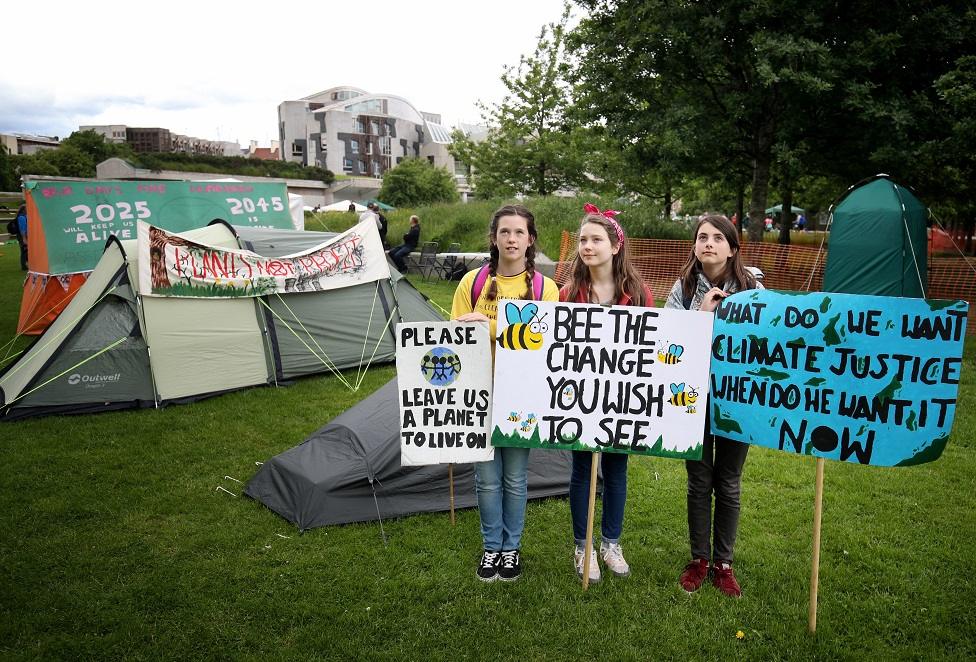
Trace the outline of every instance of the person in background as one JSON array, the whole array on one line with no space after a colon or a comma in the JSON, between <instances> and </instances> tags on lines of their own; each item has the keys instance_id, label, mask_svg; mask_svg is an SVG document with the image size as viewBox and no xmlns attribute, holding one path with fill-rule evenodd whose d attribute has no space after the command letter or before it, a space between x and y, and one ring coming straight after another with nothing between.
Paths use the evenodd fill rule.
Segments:
<instances>
[{"instance_id":1,"label":"person in background","mask_svg":"<svg viewBox=\"0 0 976 662\"><path fill-rule=\"evenodd\" d=\"M585 214L580 227L577 254L571 263L569 280L560 291L560 301L609 305L654 306L654 298L627 257L625 236L622 228L615 218L618 212L612 210L602 211L588 202L584 207ZM627 474L628 454L601 452L600 457L603 479L600 557L608 570L617 577L629 577L630 567L623 555L620 543L627 492ZM591 471L594 453L587 451L573 451L569 498L575 547L574 559L577 575L582 578L583 573ZM598 583L602 575L592 547L590 551L589 582Z\"/></svg>"},{"instance_id":2,"label":"person in background","mask_svg":"<svg viewBox=\"0 0 976 662\"><path fill-rule=\"evenodd\" d=\"M420 234L421 230L418 216L412 215L410 218L410 226L408 232L403 237L403 243L395 248L391 249L388 253L389 256L401 273L406 271L406 264L405 260L408 255L415 250L420 240Z\"/></svg>"},{"instance_id":3,"label":"person in background","mask_svg":"<svg viewBox=\"0 0 976 662\"><path fill-rule=\"evenodd\" d=\"M21 269L25 271L28 270L28 251L27 236L28 232L27 227L28 223L26 205L21 203L17 213L16 220L17 233L16 237L19 244L20 252L20 259Z\"/></svg>"},{"instance_id":4,"label":"person in background","mask_svg":"<svg viewBox=\"0 0 976 662\"><path fill-rule=\"evenodd\" d=\"M371 203L371 208L377 217L377 223L380 236L384 249L388 249L390 248L387 237L388 223L386 217L381 212L379 205L375 202Z\"/></svg>"}]
</instances>

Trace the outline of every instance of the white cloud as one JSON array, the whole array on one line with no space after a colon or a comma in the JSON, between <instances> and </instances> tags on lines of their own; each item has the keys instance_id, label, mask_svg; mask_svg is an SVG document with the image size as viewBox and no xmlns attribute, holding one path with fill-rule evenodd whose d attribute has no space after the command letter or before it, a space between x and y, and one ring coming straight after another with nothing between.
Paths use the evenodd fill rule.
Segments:
<instances>
[{"instance_id":1,"label":"white cloud","mask_svg":"<svg viewBox=\"0 0 976 662\"><path fill-rule=\"evenodd\" d=\"M282 101L299 98L336 85L353 85L369 91L401 95L423 110L442 114L447 124L479 121L476 100L499 101L505 91L499 79L505 65L516 65L520 55L532 52L541 25L559 19L563 0L477 2L437 0L420 3L384 0L371 3L282 1L271 3L190 2L183 0L154 4L113 0L84 3L58 1L44 4L44 22L35 30L16 30L4 35L4 51L21 55L19 63L0 74L0 130L66 135L82 124L114 123L135 126L162 126L176 132L212 139L267 142L277 138L277 107Z\"/></svg>"}]
</instances>

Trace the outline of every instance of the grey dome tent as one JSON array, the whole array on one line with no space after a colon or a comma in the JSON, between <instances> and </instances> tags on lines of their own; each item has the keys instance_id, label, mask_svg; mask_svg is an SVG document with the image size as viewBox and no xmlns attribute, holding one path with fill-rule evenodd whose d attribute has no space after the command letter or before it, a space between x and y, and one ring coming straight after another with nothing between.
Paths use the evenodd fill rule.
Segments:
<instances>
[{"instance_id":1,"label":"grey dome tent","mask_svg":"<svg viewBox=\"0 0 976 662\"><path fill-rule=\"evenodd\" d=\"M395 359L395 323L442 319L431 303L391 267L391 278L333 290L284 294L260 298L198 299L140 296L136 242L111 238L91 275L62 313L23 354L0 373L0 418L7 420L47 414L72 414L188 402L249 386L276 384L299 376L336 371L365 364L389 362ZM335 235L330 233L233 227L217 221L209 226L180 234L198 242L226 248L245 248L273 258L315 247Z\"/></svg>"},{"instance_id":2,"label":"grey dome tent","mask_svg":"<svg viewBox=\"0 0 976 662\"><path fill-rule=\"evenodd\" d=\"M852 186L833 207L829 228L830 232L823 285L824 291L835 292L923 298L927 288L927 236L926 231L927 209L909 190L883 175L878 175Z\"/></svg>"},{"instance_id":3,"label":"grey dome tent","mask_svg":"<svg viewBox=\"0 0 976 662\"><path fill-rule=\"evenodd\" d=\"M445 511L449 509L448 465L400 466L400 439L397 384L394 379L319 429L301 444L274 457L264 463L248 484L244 493L304 530L329 525L398 517L416 513ZM528 495L530 499L567 495L572 457L568 451L536 450L531 453L528 469ZM477 506L472 464L461 464L454 467L455 503L458 508Z\"/></svg>"}]
</instances>

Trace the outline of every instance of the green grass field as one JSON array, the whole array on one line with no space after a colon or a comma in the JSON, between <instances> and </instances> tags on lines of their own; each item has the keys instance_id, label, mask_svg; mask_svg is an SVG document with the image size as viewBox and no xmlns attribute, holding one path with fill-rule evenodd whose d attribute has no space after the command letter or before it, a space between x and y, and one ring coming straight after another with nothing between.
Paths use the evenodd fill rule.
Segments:
<instances>
[{"instance_id":1,"label":"green grass field","mask_svg":"<svg viewBox=\"0 0 976 662\"><path fill-rule=\"evenodd\" d=\"M586 659L787 659L960 660L976 658L975 586L972 544L976 537L976 481L974 344L969 343L953 437L939 462L899 470L826 463L818 633L806 632L811 553L814 460L753 447L746 465L736 567L745 595L735 602L708 586L690 597L677 588L677 576L688 558L684 466L677 460L631 457L629 498L623 542L633 573L626 581L607 578L584 594L573 572L570 518L565 499L530 503L524 539L525 575L516 583L481 584L473 574L481 549L477 511L462 511L453 528L446 513L386 521L386 547L375 522L319 529L302 534L262 505L237 495L252 475L258 463L301 442L306 436L394 375L391 366L372 368L359 393L350 393L331 377L307 378L288 388L256 388L181 407L0 423L0 656L4 659ZM22 279L15 245L0 246L0 329L7 338L14 334ZM453 283L418 284L443 307L449 307Z\"/></svg>"}]
</instances>

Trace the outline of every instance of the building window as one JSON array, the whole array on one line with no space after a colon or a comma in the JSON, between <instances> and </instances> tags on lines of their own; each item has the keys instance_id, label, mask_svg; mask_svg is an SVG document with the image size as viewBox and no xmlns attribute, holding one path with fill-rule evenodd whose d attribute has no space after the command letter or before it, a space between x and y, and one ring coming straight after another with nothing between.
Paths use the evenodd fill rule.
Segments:
<instances>
[{"instance_id":1,"label":"building window","mask_svg":"<svg viewBox=\"0 0 976 662\"><path fill-rule=\"evenodd\" d=\"M352 159L348 158L343 158L343 171L347 173L351 173L353 168L353 164Z\"/></svg>"},{"instance_id":2,"label":"building window","mask_svg":"<svg viewBox=\"0 0 976 662\"><path fill-rule=\"evenodd\" d=\"M357 154L359 151L359 141L357 140L354 139L350 140L350 152L353 154Z\"/></svg>"},{"instance_id":3,"label":"building window","mask_svg":"<svg viewBox=\"0 0 976 662\"><path fill-rule=\"evenodd\" d=\"M382 174L382 168L380 162L376 161L373 164L373 175L377 177L381 176Z\"/></svg>"},{"instance_id":4,"label":"building window","mask_svg":"<svg viewBox=\"0 0 976 662\"><path fill-rule=\"evenodd\" d=\"M363 174L367 174L369 173L368 162L365 160L361 160L360 163L360 172Z\"/></svg>"},{"instance_id":5,"label":"building window","mask_svg":"<svg viewBox=\"0 0 976 662\"><path fill-rule=\"evenodd\" d=\"M374 120L372 122L371 121L373 133L376 135L381 135L381 125L379 121L380 120Z\"/></svg>"},{"instance_id":6,"label":"building window","mask_svg":"<svg viewBox=\"0 0 976 662\"><path fill-rule=\"evenodd\" d=\"M391 155L391 140L389 136L384 136L379 138L379 141L382 155L387 156Z\"/></svg>"},{"instance_id":7,"label":"building window","mask_svg":"<svg viewBox=\"0 0 976 662\"><path fill-rule=\"evenodd\" d=\"M354 121L354 132L359 133L365 133L365 124L361 118L356 118Z\"/></svg>"},{"instance_id":8,"label":"building window","mask_svg":"<svg viewBox=\"0 0 976 662\"><path fill-rule=\"evenodd\" d=\"M434 156L430 155L432 156L428 156L427 158L431 166L432 165L433 166L435 162Z\"/></svg>"},{"instance_id":9,"label":"building window","mask_svg":"<svg viewBox=\"0 0 976 662\"><path fill-rule=\"evenodd\" d=\"M304 152L303 146L298 143L293 143L292 148L292 156L303 156Z\"/></svg>"}]
</instances>

